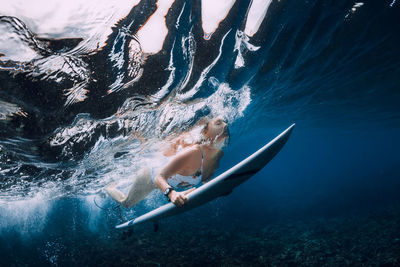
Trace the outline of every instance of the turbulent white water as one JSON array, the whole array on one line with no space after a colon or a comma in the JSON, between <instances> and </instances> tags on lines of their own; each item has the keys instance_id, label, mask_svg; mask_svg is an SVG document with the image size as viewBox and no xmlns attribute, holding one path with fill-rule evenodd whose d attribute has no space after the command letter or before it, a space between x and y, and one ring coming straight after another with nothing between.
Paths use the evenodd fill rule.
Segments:
<instances>
[{"instance_id":1,"label":"turbulent white water","mask_svg":"<svg viewBox=\"0 0 400 267\"><path fill-rule=\"evenodd\" d=\"M165 72L170 74L168 80L154 93L147 95L134 94L124 100L114 115L101 119L95 118L89 113L78 113L70 125L61 125L46 137L46 144L61 151L57 157L66 159L83 158L76 161L49 164L40 162L40 158L31 155L39 149L34 145L31 153L25 153L28 158L39 163L34 171L26 165L31 162L18 160L0 170L5 175L9 175L0 194L2 203L35 198L52 199L65 195L85 195L95 193L111 181L126 185L154 152L158 150L165 137L187 130L203 116L223 116L230 124L242 116L251 102L251 87L245 84L239 89L232 90L228 83L210 75L220 61L226 40L232 30L228 29L220 42L213 40L219 46L218 53L199 74L195 73L195 63L197 54L196 39L202 36L194 36L190 27L187 33L176 38L169 53L169 63ZM139 1L68 1L54 1L50 3L40 0L25 3L14 1L2 6L0 15L6 15L0 27L6 33L0 41L0 50L4 63L0 69L17 74L21 72L34 81L53 82L60 85L65 109L90 100L91 84L95 83L92 67L85 57L104 49L108 43L111 50L107 55L115 76L105 92L111 96L122 91L129 92L141 79L147 63L154 56L162 51L171 29L181 30L189 14L186 10L190 8L185 2L177 12L176 25L166 25L166 19L176 2L172 0L158 0L153 12L140 11L146 17L134 33L127 29L135 24L135 20L116 30L115 40L108 40L114 27L143 2ZM227 16L235 1L229 1L216 7L225 10L221 16L213 11L216 4L209 1L201 1L202 25L207 34L217 31L220 23ZM81 38L78 45L67 50L53 51L42 38L56 39ZM5 102L0 106L0 119L9 120L17 116L31 117L18 105ZM239 50L240 58L244 49L254 50L246 39ZM151 141L143 145L136 137L137 133ZM11 152L0 144L6 156ZM17 141L13 140L6 144L14 146ZM85 146L86 152L82 153L80 148ZM178 49L182 49L179 56Z\"/></svg>"}]
</instances>

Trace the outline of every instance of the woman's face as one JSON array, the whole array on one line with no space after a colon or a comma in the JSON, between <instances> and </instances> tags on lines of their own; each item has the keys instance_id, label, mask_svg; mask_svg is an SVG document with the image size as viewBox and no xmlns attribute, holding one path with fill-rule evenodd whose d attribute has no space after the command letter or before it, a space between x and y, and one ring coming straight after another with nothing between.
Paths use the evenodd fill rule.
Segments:
<instances>
[{"instance_id":1,"label":"woman's face","mask_svg":"<svg viewBox=\"0 0 400 267\"><path fill-rule=\"evenodd\" d=\"M220 141L225 138L228 137L227 124L222 118L218 117L217 117L208 122L208 125L207 130L204 134L206 137L215 141Z\"/></svg>"}]
</instances>

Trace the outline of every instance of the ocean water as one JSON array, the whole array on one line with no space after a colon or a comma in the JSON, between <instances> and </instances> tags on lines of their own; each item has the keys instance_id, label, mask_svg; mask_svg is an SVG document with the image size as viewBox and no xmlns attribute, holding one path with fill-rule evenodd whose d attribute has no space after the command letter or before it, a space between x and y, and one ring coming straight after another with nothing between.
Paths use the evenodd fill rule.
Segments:
<instances>
[{"instance_id":1,"label":"ocean water","mask_svg":"<svg viewBox=\"0 0 400 267\"><path fill-rule=\"evenodd\" d=\"M286 266L400 266L400 260L400 104L400 19L399 4L396 0L380 1L213 1L52 1L38 0L27 3L21 0L1 4L0 12L0 266ZM127 191L135 173L148 162L167 137L187 130L205 116L222 116L228 121L231 137L216 174L221 173L251 154L294 122L295 128L287 144L265 168L230 194L189 212L160 221L160 229L155 233L152 225L140 225L132 231L115 230L113 226L167 203L161 193L156 191L132 209L119 208L101 189L114 180L122 191ZM141 144L138 135L149 141Z\"/></svg>"}]
</instances>

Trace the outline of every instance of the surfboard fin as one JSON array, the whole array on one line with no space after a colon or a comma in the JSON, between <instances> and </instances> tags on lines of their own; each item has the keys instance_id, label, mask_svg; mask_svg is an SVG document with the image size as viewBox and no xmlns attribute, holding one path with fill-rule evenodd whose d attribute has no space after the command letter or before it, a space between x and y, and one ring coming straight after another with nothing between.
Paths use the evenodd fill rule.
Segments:
<instances>
[{"instance_id":1,"label":"surfboard fin","mask_svg":"<svg viewBox=\"0 0 400 267\"><path fill-rule=\"evenodd\" d=\"M122 233L121 240L126 240L127 238L132 236L133 234L133 227L127 230Z\"/></svg>"},{"instance_id":2,"label":"surfboard fin","mask_svg":"<svg viewBox=\"0 0 400 267\"><path fill-rule=\"evenodd\" d=\"M159 229L159 225L158 221L155 221L154 224L154 232L157 232Z\"/></svg>"}]
</instances>

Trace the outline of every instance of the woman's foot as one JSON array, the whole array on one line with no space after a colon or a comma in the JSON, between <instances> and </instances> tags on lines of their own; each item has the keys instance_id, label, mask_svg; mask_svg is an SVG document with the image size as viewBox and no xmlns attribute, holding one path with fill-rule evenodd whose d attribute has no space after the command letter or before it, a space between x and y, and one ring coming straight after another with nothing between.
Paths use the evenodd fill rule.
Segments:
<instances>
[{"instance_id":1,"label":"woman's foot","mask_svg":"<svg viewBox=\"0 0 400 267\"><path fill-rule=\"evenodd\" d=\"M116 186L115 182L113 182L109 184L109 185L104 188L105 190L111 198L112 198L117 202L122 205L126 198L124 194L117 189Z\"/></svg>"}]
</instances>

